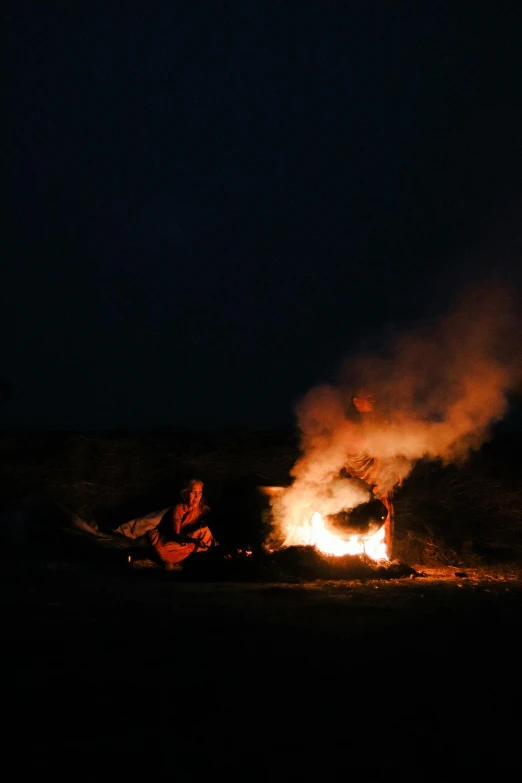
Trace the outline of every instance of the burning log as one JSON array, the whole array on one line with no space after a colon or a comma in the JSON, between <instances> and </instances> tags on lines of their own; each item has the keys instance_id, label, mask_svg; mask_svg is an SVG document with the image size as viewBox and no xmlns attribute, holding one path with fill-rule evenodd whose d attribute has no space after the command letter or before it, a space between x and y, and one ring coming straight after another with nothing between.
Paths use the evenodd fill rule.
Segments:
<instances>
[{"instance_id":1,"label":"burning log","mask_svg":"<svg viewBox=\"0 0 522 783\"><path fill-rule=\"evenodd\" d=\"M273 576L277 575L279 581L331 580L363 580L404 578L417 573L414 569L403 563L390 563L386 561L377 561L365 555L325 555L314 547L306 546L290 546L271 554L271 569Z\"/></svg>"}]
</instances>

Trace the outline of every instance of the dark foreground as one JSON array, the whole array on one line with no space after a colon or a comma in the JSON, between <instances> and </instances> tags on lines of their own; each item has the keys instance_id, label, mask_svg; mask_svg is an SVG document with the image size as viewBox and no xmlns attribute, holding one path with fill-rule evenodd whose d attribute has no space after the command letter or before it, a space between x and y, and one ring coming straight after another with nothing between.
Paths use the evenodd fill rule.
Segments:
<instances>
[{"instance_id":1,"label":"dark foreground","mask_svg":"<svg viewBox=\"0 0 522 783\"><path fill-rule=\"evenodd\" d=\"M140 573L122 568L121 572L87 565L10 563L3 566L2 612L3 648L8 653L4 671L5 748L14 755L17 775L24 770L97 778L136 773L189 780L203 778L210 771L241 779L337 779L364 767L366 772L393 767L423 780L434 768L451 771L493 766L506 769L518 767L520 684L520 616L522 582L515 571L473 571L460 578L452 568L415 579L359 582L319 582L295 585L182 582L162 572Z\"/></svg>"}]
</instances>

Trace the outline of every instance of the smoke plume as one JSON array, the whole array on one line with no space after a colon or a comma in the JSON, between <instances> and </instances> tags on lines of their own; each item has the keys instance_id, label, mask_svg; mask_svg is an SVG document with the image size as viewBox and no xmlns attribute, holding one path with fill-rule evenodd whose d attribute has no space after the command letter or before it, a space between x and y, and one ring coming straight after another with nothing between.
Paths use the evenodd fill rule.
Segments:
<instances>
[{"instance_id":1,"label":"smoke plume","mask_svg":"<svg viewBox=\"0 0 522 783\"><path fill-rule=\"evenodd\" d=\"M288 533L293 521L316 509L327 514L354 507L371 496L361 483L342 476L350 454L366 453L378 459L378 478L374 493L379 496L390 492L407 477L416 462L422 458L439 459L445 463L461 460L490 437L492 425L506 414L508 393L521 382L520 336L522 331L514 297L504 285L477 286L460 297L451 311L437 320L395 337L379 352L354 357L342 366L339 383L312 388L298 404L297 415L301 436L301 456L292 469L293 484L274 504L274 515ZM374 410L363 414L356 423L350 415L352 396L361 394L364 389L375 398Z\"/></svg>"}]
</instances>

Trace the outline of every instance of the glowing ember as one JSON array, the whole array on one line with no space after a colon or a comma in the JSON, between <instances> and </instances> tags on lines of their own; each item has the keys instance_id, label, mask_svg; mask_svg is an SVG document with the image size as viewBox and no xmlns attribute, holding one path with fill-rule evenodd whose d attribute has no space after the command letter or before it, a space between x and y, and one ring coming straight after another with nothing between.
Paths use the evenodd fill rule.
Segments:
<instances>
[{"instance_id":1,"label":"glowing ember","mask_svg":"<svg viewBox=\"0 0 522 783\"><path fill-rule=\"evenodd\" d=\"M307 545L314 546L324 554L339 556L346 555L360 555L364 554L375 560L388 560L385 542L385 530L384 525L371 536L365 537L357 535L351 535L348 539L344 539L327 530L323 518L319 512L315 512L309 521L306 521L299 525L292 526L286 539L285 546Z\"/></svg>"},{"instance_id":2,"label":"glowing ember","mask_svg":"<svg viewBox=\"0 0 522 783\"><path fill-rule=\"evenodd\" d=\"M252 555L252 550L248 549L245 550L239 549L236 550L236 555L244 555L247 557L251 557ZM224 559L232 559L233 555L231 554L226 554Z\"/></svg>"}]
</instances>

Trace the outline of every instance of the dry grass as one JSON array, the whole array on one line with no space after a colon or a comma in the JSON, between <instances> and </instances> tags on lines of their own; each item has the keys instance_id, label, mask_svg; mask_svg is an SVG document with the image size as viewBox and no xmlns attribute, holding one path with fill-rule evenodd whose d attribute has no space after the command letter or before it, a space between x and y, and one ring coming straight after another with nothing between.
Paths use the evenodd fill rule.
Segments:
<instances>
[{"instance_id":1,"label":"dry grass","mask_svg":"<svg viewBox=\"0 0 522 783\"><path fill-rule=\"evenodd\" d=\"M185 478L196 474L210 480L228 479L244 475L258 476L260 481L284 482L295 459L297 452L292 433L283 432L161 433L138 435L109 434L105 435L63 434L7 435L0 438L0 501L4 507L31 495L43 496L71 507L100 509L113 507L166 488L176 494Z\"/></svg>"},{"instance_id":2,"label":"dry grass","mask_svg":"<svg viewBox=\"0 0 522 783\"><path fill-rule=\"evenodd\" d=\"M509 451L486 449L461 465L444 467L435 463L419 463L396 497L396 553L410 562L429 563L446 565L477 564L493 558L511 557L518 558L522 555L522 485L520 481L520 466Z\"/></svg>"}]
</instances>

